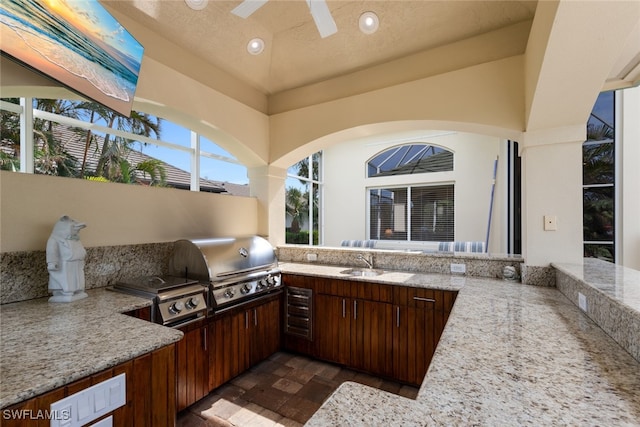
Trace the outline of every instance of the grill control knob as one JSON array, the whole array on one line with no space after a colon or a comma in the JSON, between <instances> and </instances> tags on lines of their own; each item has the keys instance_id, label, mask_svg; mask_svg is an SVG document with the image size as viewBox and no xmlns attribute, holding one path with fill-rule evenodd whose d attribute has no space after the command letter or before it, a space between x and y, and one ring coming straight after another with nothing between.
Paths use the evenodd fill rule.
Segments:
<instances>
[{"instance_id":1,"label":"grill control knob","mask_svg":"<svg viewBox=\"0 0 640 427\"><path fill-rule=\"evenodd\" d=\"M184 308L184 304L180 301L178 301L174 303L169 307L169 312L173 314L175 314L180 313Z\"/></svg>"},{"instance_id":2,"label":"grill control knob","mask_svg":"<svg viewBox=\"0 0 640 427\"><path fill-rule=\"evenodd\" d=\"M264 281L265 280L261 280L257 282L256 286L256 290L258 290L258 291L263 289L267 286L266 285Z\"/></svg>"},{"instance_id":3,"label":"grill control knob","mask_svg":"<svg viewBox=\"0 0 640 427\"><path fill-rule=\"evenodd\" d=\"M235 294L234 290L232 288L228 288L224 293L223 295L227 298L233 298Z\"/></svg>"},{"instance_id":4,"label":"grill control knob","mask_svg":"<svg viewBox=\"0 0 640 427\"><path fill-rule=\"evenodd\" d=\"M198 296L194 296L187 301L186 305L187 309L192 309L197 307L200 302L200 300Z\"/></svg>"},{"instance_id":5,"label":"grill control knob","mask_svg":"<svg viewBox=\"0 0 640 427\"><path fill-rule=\"evenodd\" d=\"M251 290L252 288L250 284L249 283L245 283L241 288L241 293L244 294L248 294Z\"/></svg>"}]
</instances>

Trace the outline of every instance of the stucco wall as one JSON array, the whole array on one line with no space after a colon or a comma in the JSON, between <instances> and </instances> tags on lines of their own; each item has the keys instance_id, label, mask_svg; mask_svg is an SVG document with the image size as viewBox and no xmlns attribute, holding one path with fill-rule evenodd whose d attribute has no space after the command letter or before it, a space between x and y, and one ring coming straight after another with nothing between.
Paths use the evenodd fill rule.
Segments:
<instances>
[{"instance_id":1,"label":"stucco wall","mask_svg":"<svg viewBox=\"0 0 640 427\"><path fill-rule=\"evenodd\" d=\"M347 143L332 146L324 151L324 208L325 220L324 229L325 245L338 246L343 239L367 239L366 202L368 189L374 187L395 186L413 184L455 184L456 205L455 230L455 239L466 241L484 241L486 236L494 162L500 151L500 139L495 137L447 131L430 131L425 130L389 135L363 138ZM387 148L411 142L422 142L444 147L454 152L454 171L389 177L366 178L366 161ZM501 228L497 223L492 234L499 236ZM493 252L500 252L498 237ZM494 207L503 203L500 198Z\"/></svg>"},{"instance_id":2,"label":"stucco wall","mask_svg":"<svg viewBox=\"0 0 640 427\"><path fill-rule=\"evenodd\" d=\"M26 174L2 171L0 175L0 252L44 250L53 225L61 215L68 215L88 225L79 233L84 246L89 247L162 242L168 242L183 238L190 238L257 234L257 199L163 188L149 188L135 185L95 182L77 179Z\"/></svg>"}]
</instances>

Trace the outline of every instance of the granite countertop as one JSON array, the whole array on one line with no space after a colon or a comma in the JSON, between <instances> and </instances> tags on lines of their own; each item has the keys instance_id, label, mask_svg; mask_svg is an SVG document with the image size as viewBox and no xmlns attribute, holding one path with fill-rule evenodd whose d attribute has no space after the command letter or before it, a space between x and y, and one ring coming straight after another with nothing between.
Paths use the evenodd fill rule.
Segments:
<instances>
[{"instance_id":1,"label":"granite countertop","mask_svg":"<svg viewBox=\"0 0 640 427\"><path fill-rule=\"evenodd\" d=\"M314 264L290 263L279 263L279 267L284 273L309 275L314 276L332 278L337 278L355 281L426 288L455 291L458 291L463 288L466 282L464 276L456 275L434 274L397 271L393 270L383 270L385 274L364 277L360 276L353 276L339 273L351 267Z\"/></svg>"},{"instance_id":2,"label":"granite countertop","mask_svg":"<svg viewBox=\"0 0 640 427\"><path fill-rule=\"evenodd\" d=\"M640 364L555 288L543 288L492 279L426 274L393 273L375 277L376 281L412 286L437 287L459 291L454 307L416 400L408 399L363 385L349 382L345 383L334 392L308 422L307 426L325 426L500 425L601 425L640 426ZM326 267L310 264L284 264L280 266L285 273L346 277L338 273L345 267Z\"/></svg>"},{"instance_id":3,"label":"granite countertop","mask_svg":"<svg viewBox=\"0 0 640 427\"><path fill-rule=\"evenodd\" d=\"M613 264L602 260L594 259L585 259L585 262L581 264L557 263L552 264L556 269L560 270L576 279L588 284L603 294L640 313L640 271Z\"/></svg>"},{"instance_id":4,"label":"granite countertop","mask_svg":"<svg viewBox=\"0 0 640 427\"><path fill-rule=\"evenodd\" d=\"M102 288L87 291L88 298L70 303L49 303L48 298L44 298L8 304L0 305L0 408L14 404L114 366L180 340L183 335L180 331L128 316L120 313L150 305L150 301L143 298L114 292Z\"/></svg>"}]
</instances>

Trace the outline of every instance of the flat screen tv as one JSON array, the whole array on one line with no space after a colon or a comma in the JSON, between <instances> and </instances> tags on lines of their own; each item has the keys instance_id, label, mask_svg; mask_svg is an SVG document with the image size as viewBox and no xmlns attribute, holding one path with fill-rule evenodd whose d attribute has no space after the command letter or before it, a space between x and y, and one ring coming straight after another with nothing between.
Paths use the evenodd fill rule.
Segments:
<instances>
[{"instance_id":1,"label":"flat screen tv","mask_svg":"<svg viewBox=\"0 0 640 427\"><path fill-rule=\"evenodd\" d=\"M80 94L126 116L130 116L144 49L106 10L95 0L0 0L0 49L3 54L59 82Z\"/></svg>"}]
</instances>

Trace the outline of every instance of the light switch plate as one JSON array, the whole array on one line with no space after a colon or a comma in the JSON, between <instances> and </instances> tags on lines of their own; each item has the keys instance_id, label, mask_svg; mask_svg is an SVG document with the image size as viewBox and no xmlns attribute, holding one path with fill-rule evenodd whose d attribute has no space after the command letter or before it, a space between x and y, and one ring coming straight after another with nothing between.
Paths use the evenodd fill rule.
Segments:
<instances>
[{"instance_id":1,"label":"light switch plate","mask_svg":"<svg viewBox=\"0 0 640 427\"><path fill-rule=\"evenodd\" d=\"M582 311L587 312L587 308L588 308L587 304L587 300L585 295L579 292L578 293L578 303L579 307Z\"/></svg>"},{"instance_id":2,"label":"light switch plate","mask_svg":"<svg viewBox=\"0 0 640 427\"><path fill-rule=\"evenodd\" d=\"M545 215L544 218L544 230L547 231L556 231L557 229L557 216L553 215Z\"/></svg>"},{"instance_id":3,"label":"light switch plate","mask_svg":"<svg viewBox=\"0 0 640 427\"><path fill-rule=\"evenodd\" d=\"M457 273L462 274L466 273L466 265L464 264L451 263L450 265L450 269L451 273Z\"/></svg>"},{"instance_id":4,"label":"light switch plate","mask_svg":"<svg viewBox=\"0 0 640 427\"><path fill-rule=\"evenodd\" d=\"M111 378L51 404L50 410L53 415L50 424L51 427L77 427L84 426L110 412L126 404L126 376L124 373L112 378Z\"/></svg>"}]
</instances>

